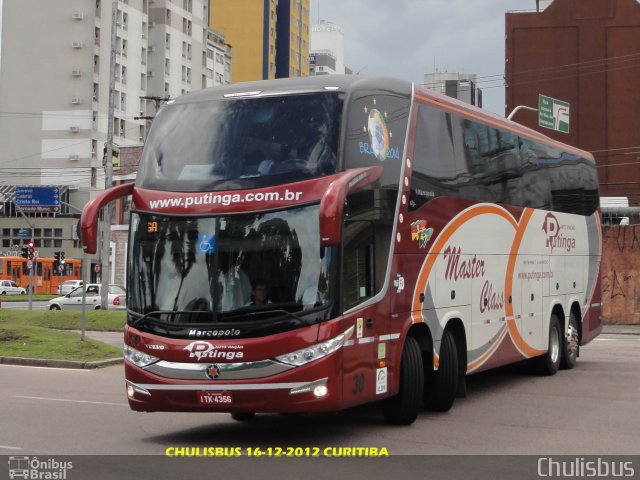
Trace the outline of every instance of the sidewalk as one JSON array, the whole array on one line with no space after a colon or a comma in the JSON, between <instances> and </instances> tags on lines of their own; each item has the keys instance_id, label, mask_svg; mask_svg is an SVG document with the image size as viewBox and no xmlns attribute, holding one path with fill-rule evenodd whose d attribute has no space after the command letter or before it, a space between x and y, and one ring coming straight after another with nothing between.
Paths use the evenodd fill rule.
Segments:
<instances>
[{"instance_id":1,"label":"sidewalk","mask_svg":"<svg viewBox=\"0 0 640 480\"><path fill-rule=\"evenodd\" d=\"M636 335L640 335L640 325L603 325L602 330L602 334L615 334Z\"/></svg>"}]
</instances>

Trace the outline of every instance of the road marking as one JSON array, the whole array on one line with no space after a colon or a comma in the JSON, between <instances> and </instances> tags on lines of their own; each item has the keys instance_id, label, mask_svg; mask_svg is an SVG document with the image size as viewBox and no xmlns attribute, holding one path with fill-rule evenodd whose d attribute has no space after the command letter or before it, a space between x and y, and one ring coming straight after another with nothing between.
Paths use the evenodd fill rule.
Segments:
<instances>
[{"instance_id":1,"label":"road marking","mask_svg":"<svg viewBox=\"0 0 640 480\"><path fill-rule=\"evenodd\" d=\"M599 341L615 341L620 339L612 338L597 338L594 340Z\"/></svg>"},{"instance_id":2,"label":"road marking","mask_svg":"<svg viewBox=\"0 0 640 480\"><path fill-rule=\"evenodd\" d=\"M0 449L15 450L24 450L23 448L19 447L14 447L10 446L0 445Z\"/></svg>"},{"instance_id":3,"label":"road marking","mask_svg":"<svg viewBox=\"0 0 640 480\"><path fill-rule=\"evenodd\" d=\"M80 400L66 399L54 398L46 397L24 396L15 396L15 398L29 399L34 400L57 401L62 402L79 403L117 406L126 407L130 406L128 404L107 402L93 401Z\"/></svg>"}]
</instances>

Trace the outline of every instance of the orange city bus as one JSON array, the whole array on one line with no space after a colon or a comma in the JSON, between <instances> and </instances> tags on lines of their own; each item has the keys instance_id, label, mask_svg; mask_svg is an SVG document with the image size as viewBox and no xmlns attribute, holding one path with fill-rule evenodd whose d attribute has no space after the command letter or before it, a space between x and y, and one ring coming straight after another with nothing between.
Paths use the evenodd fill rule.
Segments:
<instances>
[{"instance_id":1,"label":"orange city bus","mask_svg":"<svg viewBox=\"0 0 640 480\"><path fill-rule=\"evenodd\" d=\"M249 419L257 412L327 412L381 400L385 420L399 425L414 422L422 406L445 412L465 390L466 375L528 359L545 376L575 365L580 349L601 332L599 186L593 156L510 121L401 80L334 75L238 84L194 92L167 103L156 116L141 159L136 183L110 188L86 206L81 219L83 246L88 253L95 253L99 209L117 198L132 194L128 266L127 326L124 333L126 393L132 410L230 412L235 419Z\"/></svg>"},{"instance_id":2,"label":"orange city bus","mask_svg":"<svg viewBox=\"0 0 640 480\"><path fill-rule=\"evenodd\" d=\"M33 261L33 285L35 294L57 294L59 285L68 280L76 280L81 278L81 261L77 259L66 259L64 264L61 269L59 262L53 258L40 258ZM28 291L30 273L27 264L28 260L18 255L14 256L0 256L0 280L12 280L19 286L24 288Z\"/></svg>"}]
</instances>

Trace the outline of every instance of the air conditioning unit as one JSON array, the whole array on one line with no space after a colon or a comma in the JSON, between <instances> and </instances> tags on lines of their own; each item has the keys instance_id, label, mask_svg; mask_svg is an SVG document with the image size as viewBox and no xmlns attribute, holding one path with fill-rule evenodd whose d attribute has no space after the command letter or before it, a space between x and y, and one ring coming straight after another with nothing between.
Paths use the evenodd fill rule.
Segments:
<instances>
[{"instance_id":1,"label":"air conditioning unit","mask_svg":"<svg viewBox=\"0 0 640 480\"><path fill-rule=\"evenodd\" d=\"M72 154L68 157L70 161L78 161L80 157L76 154Z\"/></svg>"},{"instance_id":2,"label":"air conditioning unit","mask_svg":"<svg viewBox=\"0 0 640 480\"><path fill-rule=\"evenodd\" d=\"M154 51L154 47L152 46L148 46L148 52L152 52Z\"/></svg>"},{"instance_id":3,"label":"air conditioning unit","mask_svg":"<svg viewBox=\"0 0 640 480\"><path fill-rule=\"evenodd\" d=\"M154 72L153 70L149 70L147 75L148 77L152 77L154 76Z\"/></svg>"},{"instance_id":4,"label":"air conditioning unit","mask_svg":"<svg viewBox=\"0 0 640 480\"><path fill-rule=\"evenodd\" d=\"M78 49L83 48L83 42L79 41L73 41L72 44L72 48L74 48Z\"/></svg>"},{"instance_id":5,"label":"air conditioning unit","mask_svg":"<svg viewBox=\"0 0 640 480\"><path fill-rule=\"evenodd\" d=\"M72 14L72 19L77 20L82 20L84 16L82 12L75 12L73 13Z\"/></svg>"},{"instance_id":6,"label":"air conditioning unit","mask_svg":"<svg viewBox=\"0 0 640 480\"><path fill-rule=\"evenodd\" d=\"M80 77L82 73L80 69L73 69L72 72L72 76L76 77Z\"/></svg>"},{"instance_id":7,"label":"air conditioning unit","mask_svg":"<svg viewBox=\"0 0 640 480\"><path fill-rule=\"evenodd\" d=\"M75 105L78 105L82 103L82 99L78 97L75 97L71 99L71 103Z\"/></svg>"},{"instance_id":8,"label":"air conditioning unit","mask_svg":"<svg viewBox=\"0 0 640 480\"><path fill-rule=\"evenodd\" d=\"M73 133L79 133L80 131L80 127L76 126L70 126L69 129L70 132Z\"/></svg>"}]
</instances>

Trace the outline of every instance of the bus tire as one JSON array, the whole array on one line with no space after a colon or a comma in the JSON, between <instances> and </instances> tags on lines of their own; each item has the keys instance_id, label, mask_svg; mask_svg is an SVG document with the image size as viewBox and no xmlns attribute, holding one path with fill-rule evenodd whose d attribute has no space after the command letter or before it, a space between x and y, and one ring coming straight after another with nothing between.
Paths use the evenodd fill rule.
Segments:
<instances>
[{"instance_id":1,"label":"bus tire","mask_svg":"<svg viewBox=\"0 0 640 480\"><path fill-rule=\"evenodd\" d=\"M458 354L455 339L453 333L449 330L445 330L442 337L440 351L438 371L433 373L431 380L425 389L425 404L428 410L442 412L448 411L452 406L457 395L459 378L459 367Z\"/></svg>"},{"instance_id":2,"label":"bus tire","mask_svg":"<svg viewBox=\"0 0 640 480\"><path fill-rule=\"evenodd\" d=\"M233 419L237 421L249 421L254 419L255 417L255 412L233 412L230 414L232 418Z\"/></svg>"},{"instance_id":3,"label":"bus tire","mask_svg":"<svg viewBox=\"0 0 640 480\"><path fill-rule=\"evenodd\" d=\"M539 374L546 376L553 376L558 370L560 365L562 353L562 346L564 341L560 325L560 323L556 314L552 314L549 327L549 335L548 348L546 353L539 357L537 357L537 365Z\"/></svg>"},{"instance_id":4,"label":"bus tire","mask_svg":"<svg viewBox=\"0 0 640 480\"><path fill-rule=\"evenodd\" d=\"M398 394L385 400L383 404L383 414L386 422L391 424L400 425L409 425L415 421L420 411L422 400L422 394L424 386L424 367L420 348L416 339L408 336L406 339L402 354L400 369L400 384Z\"/></svg>"},{"instance_id":5,"label":"bus tire","mask_svg":"<svg viewBox=\"0 0 640 480\"><path fill-rule=\"evenodd\" d=\"M563 340L562 345L563 346L562 351L560 367L562 369L573 369L577 360L579 349L579 332L575 315L572 311L570 314L567 335Z\"/></svg>"}]
</instances>

